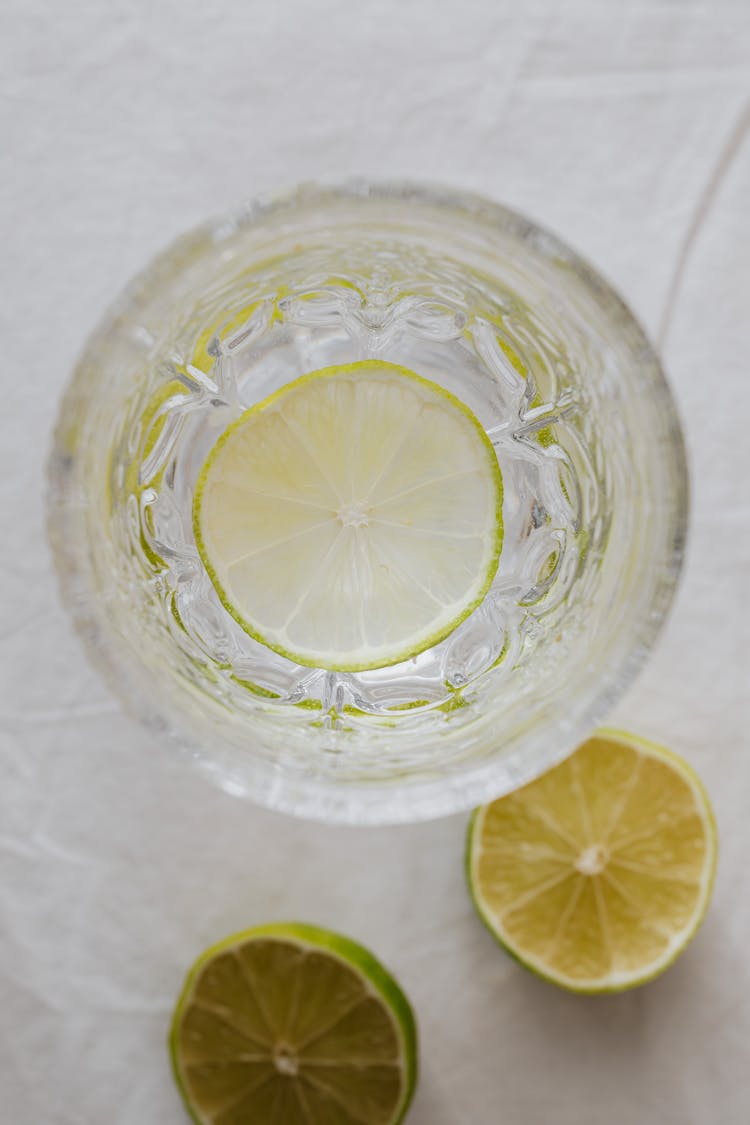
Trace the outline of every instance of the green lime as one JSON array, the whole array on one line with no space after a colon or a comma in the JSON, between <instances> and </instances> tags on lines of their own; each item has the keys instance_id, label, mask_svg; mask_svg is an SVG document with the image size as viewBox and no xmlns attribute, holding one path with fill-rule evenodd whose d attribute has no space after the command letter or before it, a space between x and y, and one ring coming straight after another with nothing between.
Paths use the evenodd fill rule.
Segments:
<instances>
[{"instance_id":1,"label":"green lime","mask_svg":"<svg viewBox=\"0 0 750 1125\"><path fill-rule=\"evenodd\" d=\"M717 859L716 827L708 798L695 772L676 755L636 735L601 729L562 764L523 788L477 810L470 824L467 855L468 882L477 910L487 926L508 951L533 972L578 993L618 991L644 983L666 969L693 939L709 903Z\"/></svg>"},{"instance_id":2,"label":"green lime","mask_svg":"<svg viewBox=\"0 0 750 1125\"><path fill-rule=\"evenodd\" d=\"M190 1114L201 1125L395 1125L403 1119L413 1094L417 1069L417 1033L411 1007L396 981L366 949L345 937L303 924L279 924L259 927L233 936L207 950L190 970L173 1017L170 1043L174 1074Z\"/></svg>"}]
</instances>

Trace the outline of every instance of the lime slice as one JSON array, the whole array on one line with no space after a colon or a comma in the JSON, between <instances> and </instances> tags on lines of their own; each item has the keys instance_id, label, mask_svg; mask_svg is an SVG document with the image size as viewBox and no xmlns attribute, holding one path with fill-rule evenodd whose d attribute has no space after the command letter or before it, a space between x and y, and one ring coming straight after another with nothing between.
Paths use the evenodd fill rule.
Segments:
<instances>
[{"instance_id":1,"label":"lime slice","mask_svg":"<svg viewBox=\"0 0 750 1125\"><path fill-rule=\"evenodd\" d=\"M573 756L528 786L477 810L470 824L467 859L469 886L480 916L506 949L532 971L564 987L581 992L617 991L641 984L659 974L682 952L701 924L709 901L717 857L716 828L708 799L699 779L687 764L668 751L632 734L602 729L578 749Z\"/></svg>"},{"instance_id":2,"label":"lime slice","mask_svg":"<svg viewBox=\"0 0 750 1125\"><path fill-rule=\"evenodd\" d=\"M293 382L244 413L217 441L200 473L195 497L194 528L201 557L225 607L252 637L300 664L350 671L396 664L439 642L480 604L496 573L502 540L502 486L497 458L485 432L470 410L449 392L403 368L377 360L316 371Z\"/></svg>"},{"instance_id":3,"label":"lime slice","mask_svg":"<svg viewBox=\"0 0 750 1125\"><path fill-rule=\"evenodd\" d=\"M303 924L263 926L234 936L204 952L189 973L174 1014L170 1042L174 1073L190 1114L201 1125L392 1125L403 1119L414 1091L417 1061L416 1029L410 1005L395 980L364 948L346 938Z\"/></svg>"}]
</instances>

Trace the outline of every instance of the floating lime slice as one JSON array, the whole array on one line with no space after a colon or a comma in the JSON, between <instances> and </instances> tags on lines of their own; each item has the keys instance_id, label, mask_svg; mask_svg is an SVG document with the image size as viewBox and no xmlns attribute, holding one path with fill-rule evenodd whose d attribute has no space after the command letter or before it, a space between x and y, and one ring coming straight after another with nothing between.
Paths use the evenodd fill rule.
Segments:
<instances>
[{"instance_id":1,"label":"floating lime slice","mask_svg":"<svg viewBox=\"0 0 750 1125\"><path fill-rule=\"evenodd\" d=\"M316 371L292 383L245 412L217 441L200 473L195 497L194 528L201 557L225 607L252 637L300 664L350 671L390 665L408 659L443 639L482 602L496 572L502 541L502 481L497 459L486 433L470 410L449 392L406 369L376 360Z\"/></svg>"}]
</instances>

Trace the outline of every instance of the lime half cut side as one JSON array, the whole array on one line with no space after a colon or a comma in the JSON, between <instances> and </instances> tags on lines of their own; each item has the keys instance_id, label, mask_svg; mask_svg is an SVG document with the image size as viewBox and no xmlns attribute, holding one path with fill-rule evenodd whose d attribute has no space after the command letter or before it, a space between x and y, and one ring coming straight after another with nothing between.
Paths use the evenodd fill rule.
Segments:
<instances>
[{"instance_id":1,"label":"lime half cut side","mask_svg":"<svg viewBox=\"0 0 750 1125\"><path fill-rule=\"evenodd\" d=\"M477 810L469 828L467 861L469 886L478 912L491 931L513 956L536 974L577 992L612 992L643 984L668 967L694 936L708 907L717 858L716 828L708 797L695 772L675 754L638 736L614 730L600 730L559 766L525 787Z\"/></svg>"},{"instance_id":2,"label":"lime half cut side","mask_svg":"<svg viewBox=\"0 0 750 1125\"><path fill-rule=\"evenodd\" d=\"M243 413L216 442L199 475L194 506L194 528L200 555L223 604L249 635L299 664L354 672L399 663L440 642L481 603L496 573L502 542L502 480L497 458L489 438L474 414L450 392L402 367L376 360L318 370L293 382Z\"/></svg>"},{"instance_id":3,"label":"lime half cut side","mask_svg":"<svg viewBox=\"0 0 750 1125\"><path fill-rule=\"evenodd\" d=\"M173 1017L170 1045L175 1077L190 1114L201 1125L397 1125L406 1113L416 1083L417 1057L416 1027L410 1005L395 980L366 949L346 938L304 924L264 926L235 935L205 952L190 971Z\"/></svg>"}]
</instances>

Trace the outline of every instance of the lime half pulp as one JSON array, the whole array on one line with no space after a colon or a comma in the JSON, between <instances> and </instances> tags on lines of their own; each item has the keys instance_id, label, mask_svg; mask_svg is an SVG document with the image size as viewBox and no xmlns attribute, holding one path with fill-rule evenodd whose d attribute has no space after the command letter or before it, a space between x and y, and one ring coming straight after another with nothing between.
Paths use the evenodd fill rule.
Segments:
<instances>
[{"instance_id":1,"label":"lime half pulp","mask_svg":"<svg viewBox=\"0 0 750 1125\"><path fill-rule=\"evenodd\" d=\"M707 910L716 864L717 846L714 819L705 790L692 769L676 755L638 736L614 730L600 730L563 763L529 785L476 811L470 827L467 859L469 886L480 916L507 950L533 972L569 989L581 992L617 991L646 982L671 964L695 934Z\"/></svg>"},{"instance_id":2,"label":"lime half pulp","mask_svg":"<svg viewBox=\"0 0 750 1125\"><path fill-rule=\"evenodd\" d=\"M170 1045L175 1076L190 1113L200 1125L397 1125L404 1117L415 1087L417 1063L416 1028L410 1005L395 980L366 949L346 938L304 924L262 926L236 935L205 952L190 971L173 1017Z\"/></svg>"}]
</instances>

